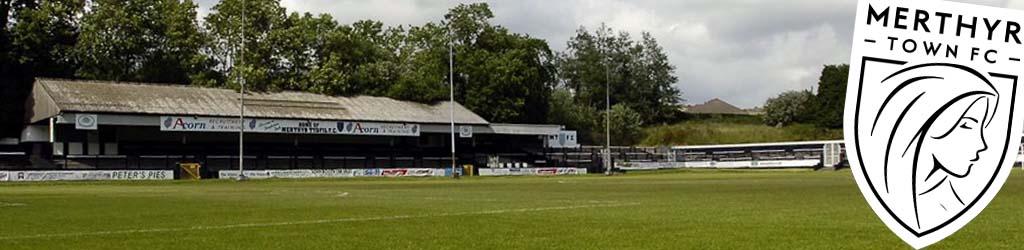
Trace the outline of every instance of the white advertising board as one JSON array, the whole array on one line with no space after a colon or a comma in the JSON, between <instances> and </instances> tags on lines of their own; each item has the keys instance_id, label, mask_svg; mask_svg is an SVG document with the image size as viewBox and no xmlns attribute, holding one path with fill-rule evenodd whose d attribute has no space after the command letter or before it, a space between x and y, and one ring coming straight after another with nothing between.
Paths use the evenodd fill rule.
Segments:
<instances>
[{"instance_id":1,"label":"white advertising board","mask_svg":"<svg viewBox=\"0 0 1024 250\"><path fill-rule=\"evenodd\" d=\"M390 168L380 169L374 168L372 169L302 169L280 170L245 170L244 172L247 178L254 179L285 178L344 178L374 176L403 177L417 177L448 176L448 169L420 168ZM223 179L235 179L238 175L238 170L223 170L218 172L218 178Z\"/></svg>"},{"instance_id":2,"label":"white advertising board","mask_svg":"<svg viewBox=\"0 0 1024 250\"><path fill-rule=\"evenodd\" d=\"M712 162L713 166L716 168L726 169L735 168L749 168L753 166L753 161L719 161L717 162Z\"/></svg>"},{"instance_id":3,"label":"white advertising board","mask_svg":"<svg viewBox=\"0 0 1024 250\"><path fill-rule=\"evenodd\" d=\"M690 162L685 162L685 166L688 168L714 168L715 166L715 162L711 161L694 161Z\"/></svg>"},{"instance_id":4,"label":"white advertising board","mask_svg":"<svg viewBox=\"0 0 1024 250\"><path fill-rule=\"evenodd\" d=\"M627 170L648 170L665 169L669 169L682 168L686 166L684 162L615 162L616 168Z\"/></svg>"},{"instance_id":5,"label":"white advertising board","mask_svg":"<svg viewBox=\"0 0 1024 250\"><path fill-rule=\"evenodd\" d=\"M724 169L733 168L800 168L817 166L822 160L811 159L809 160L788 160L766 161L704 161L686 162L685 165L688 168L720 168Z\"/></svg>"},{"instance_id":6,"label":"white advertising board","mask_svg":"<svg viewBox=\"0 0 1024 250\"><path fill-rule=\"evenodd\" d=\"M807 159L805 160L788 160L766 161L756 161L752 163L751 167L756 168L790 168L813 167L819 165L821 162L821 160L813 159Z\"/></svg>"},{"instance_id":7,"label":"white advertising board","mask_svg":"<svg viewBox=\"0 0 1024 250\"><path fill-rule=\"evenodd\" d=\"M587 172L586 168L479 168L479 176L511 176L534 175L569 175L586 174Z\"/></svg>"},{"instance_id":8,"label":"white advertising board","mask_svg":"<svg viewBox=\"0 0 1024 250\"><path fill-rule=\"evenodd\" d=\"M257 133L309 134L336 135L365 135L388 136L420 136L420 129L419 124L362 122L338 121L304 120L272 119L251 118L245 120L245 131ZM235 132L239 130L239 119L235 118L207 117L179 116L161 116L161 131L206 132Z\"/></svg>"},{"instance_id":9,"label":"white advertising board","mask_svg":"<svg viewBox=\"0 0 1024 250\"><path fill-rule=\"evenodd\" d=\"M419 168L397 168L395 169L380 169L380 176L398 177L407 176L419 177L440 176L446 176L446 169Z\"/></svg>"},{"instance_id":10,"label":"white advertising board","mask_svg":"<svg viewBox=\"0 0 1024 250\"><path fill-rule=\"evenodd\" d=\"M293 170L249 170L243 171L248 178L255 179L280 178L338 178L347 177L370 176L379 176L377 169L295 169ZM238 176L238 170L225 170L218 172L221 179L231 179Z\"/></svg>"},{"instance_id":11,"label":"white advertising board","mask_svg":"<svg viewBox=\"0 0 1024 250\"><path fill-rule=\"evenodd\" d=\"M4 171L0 172L0 181L22 182L25 181L54 181L77 180L170 180L174 178L173 171L167 170L96 170L66 171Z\"/></svg>"}]
</instances>

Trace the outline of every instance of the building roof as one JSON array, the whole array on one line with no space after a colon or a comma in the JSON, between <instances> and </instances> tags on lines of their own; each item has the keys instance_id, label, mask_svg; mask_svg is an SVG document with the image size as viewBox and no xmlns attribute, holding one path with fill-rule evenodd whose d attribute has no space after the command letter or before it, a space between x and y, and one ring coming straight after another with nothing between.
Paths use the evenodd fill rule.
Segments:
<instances>
[{"instance_id":1,"label":"building roof","mask_svg":"<svg viewBox=\"0 0 1024 250\"><path fill-rule=\"evenodd\" d=\"M718 98L714 98L702 104L689 106L682 111L689 113L700 114L748 114L748 112L741 109L722 100Z\"/></svg>"},{"instance_id":2,"label":"building roof","mask_svg":"<svg viewBox=\"0 0 1024 250\"><path fill-rule=\"evenodd\" d=\"M562 130L562 126L558 125L532 124L504 124L492 123L489 127L497 134L529 135L557 135Z\"/></svg>"},{"instance_id":3,"label":"building roof","mask_svg":"<svg viewBox=\"0 0 1024 250\"><path fill-rule=\"evenodd\" d=\"M37 78L27 107L29 121L35 123L64 112L169 115L185 115L231 117L239 115L238 94L236 90L176 85L165 85ZM269 118L335 120L424 123L450 123L449 102L441 102L433 105L371 96L337 97L304 92L284 91L269 93L247 93L245 97L245 113L246 117ZM455 124L490 124L484 118L456 103L454 108Z\"/></svg>"}]
</instances>

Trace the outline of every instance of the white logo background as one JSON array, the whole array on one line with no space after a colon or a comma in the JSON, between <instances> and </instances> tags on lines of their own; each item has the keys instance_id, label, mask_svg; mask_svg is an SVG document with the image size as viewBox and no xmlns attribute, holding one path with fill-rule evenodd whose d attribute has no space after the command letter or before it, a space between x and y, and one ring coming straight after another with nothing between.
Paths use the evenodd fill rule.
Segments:
<instances>
[{"instance_id":1,"label":"white logo background","mask_svg":"<svg viewBox=\"0 0 1024 250\"><path fill-rule=\"evenodd\" d=\"M1018 77L1024 68L1019 58L1024 57L1022 46L1008 36L1010 22L1024 22L1024 13L987 7L938 1L884 1L867 0L859 2L846 101L844 133L850 162L860 190L881 220L899 237L915 248L928 246L954 233L979 214L995 196L1005 181L1016 155L1015 145L1020 142L1022 114L1014 102L1019 102ZM957 23L977 19L973 38L967 29L957 35ZM940 15L949 15L942 26ZM869 15L869 5L874 15Z\"/></svg>"}]
</instances>

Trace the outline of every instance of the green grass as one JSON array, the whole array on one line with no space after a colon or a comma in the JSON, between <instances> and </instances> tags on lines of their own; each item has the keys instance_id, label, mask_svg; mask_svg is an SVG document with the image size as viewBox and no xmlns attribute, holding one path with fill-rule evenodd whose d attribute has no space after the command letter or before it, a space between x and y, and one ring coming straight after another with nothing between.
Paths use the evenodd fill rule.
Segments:
<instances>
[{"instance_id":1,"label":"green grass","mask_svg":"<svg viewBox=\"0 0 1024 250\"><path fill-rule=\"evenodd\" d=\"M226 181L11 183L0 184L0 249L766 249L903 249L910 248L888 231L863 200L849 171L829 172L791 171L671 171L613 176L465 178L461 180L439 179L264 180L241 183ZM971 249L1016 248L1024 238L1024 175L1016 169L992 204L965 228L933 247L937 249Z\"/></svg>"},{"instance_id":2,"label":"green grass","mask_svg":"<svg viewBox=\"0 0 1024 250\"><path fill-rule=\"evenodd\" d=\"M841 129L826 129L807 124L798 124L781 127L766 126L760 123L752 123L709 120L692 120L674 124L647 128L643 131L645 136L639 144L647 146L666 145L700 145L746 143L792 141L823 140L841 139L843 135Z\"/></svg>"}]
</instances>

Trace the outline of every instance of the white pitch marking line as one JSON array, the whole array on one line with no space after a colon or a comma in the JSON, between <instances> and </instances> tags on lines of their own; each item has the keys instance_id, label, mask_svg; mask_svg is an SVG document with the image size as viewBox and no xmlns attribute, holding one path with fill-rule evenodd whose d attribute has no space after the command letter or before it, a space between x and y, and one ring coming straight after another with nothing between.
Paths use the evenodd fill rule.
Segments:
<instances>
[{"instance_id":1,"label":"white pitch marking line","mask_svg":"<svg viewBox=\"0 0 1024 250\"><path fill-rule=\"evenodd\" d=\"M566 210L588 208L632 206L638 205L641 203L617 203L613 204L581 205L533 208L509 209L492 210L471 212L445 213L416 215L402 215L361 218L349 218L314 220L282 222L268 223L254 223L236 224L213 226L198 226L178 228L163 228L141 229L109 231L77 233L46 234L0 237L0 240L32 239L41 238L74 237L125 234L169 232L207 230L282 226L337 223L346 222L355 222L389 220L455 216L474 215L485 215L524 212L533 212L557 210Z\"/></svg>"},{"instance_id":2,"label":"white pitch marking line","mask_svg":"<svg viewBox=\"0 0 1024 250\"><path fill-rule=\"evenodd\" d=\"M0 207L12 207L25 206L28 204L20 203L14 203L0 202Z\"/></svg>"}]
</instances>

